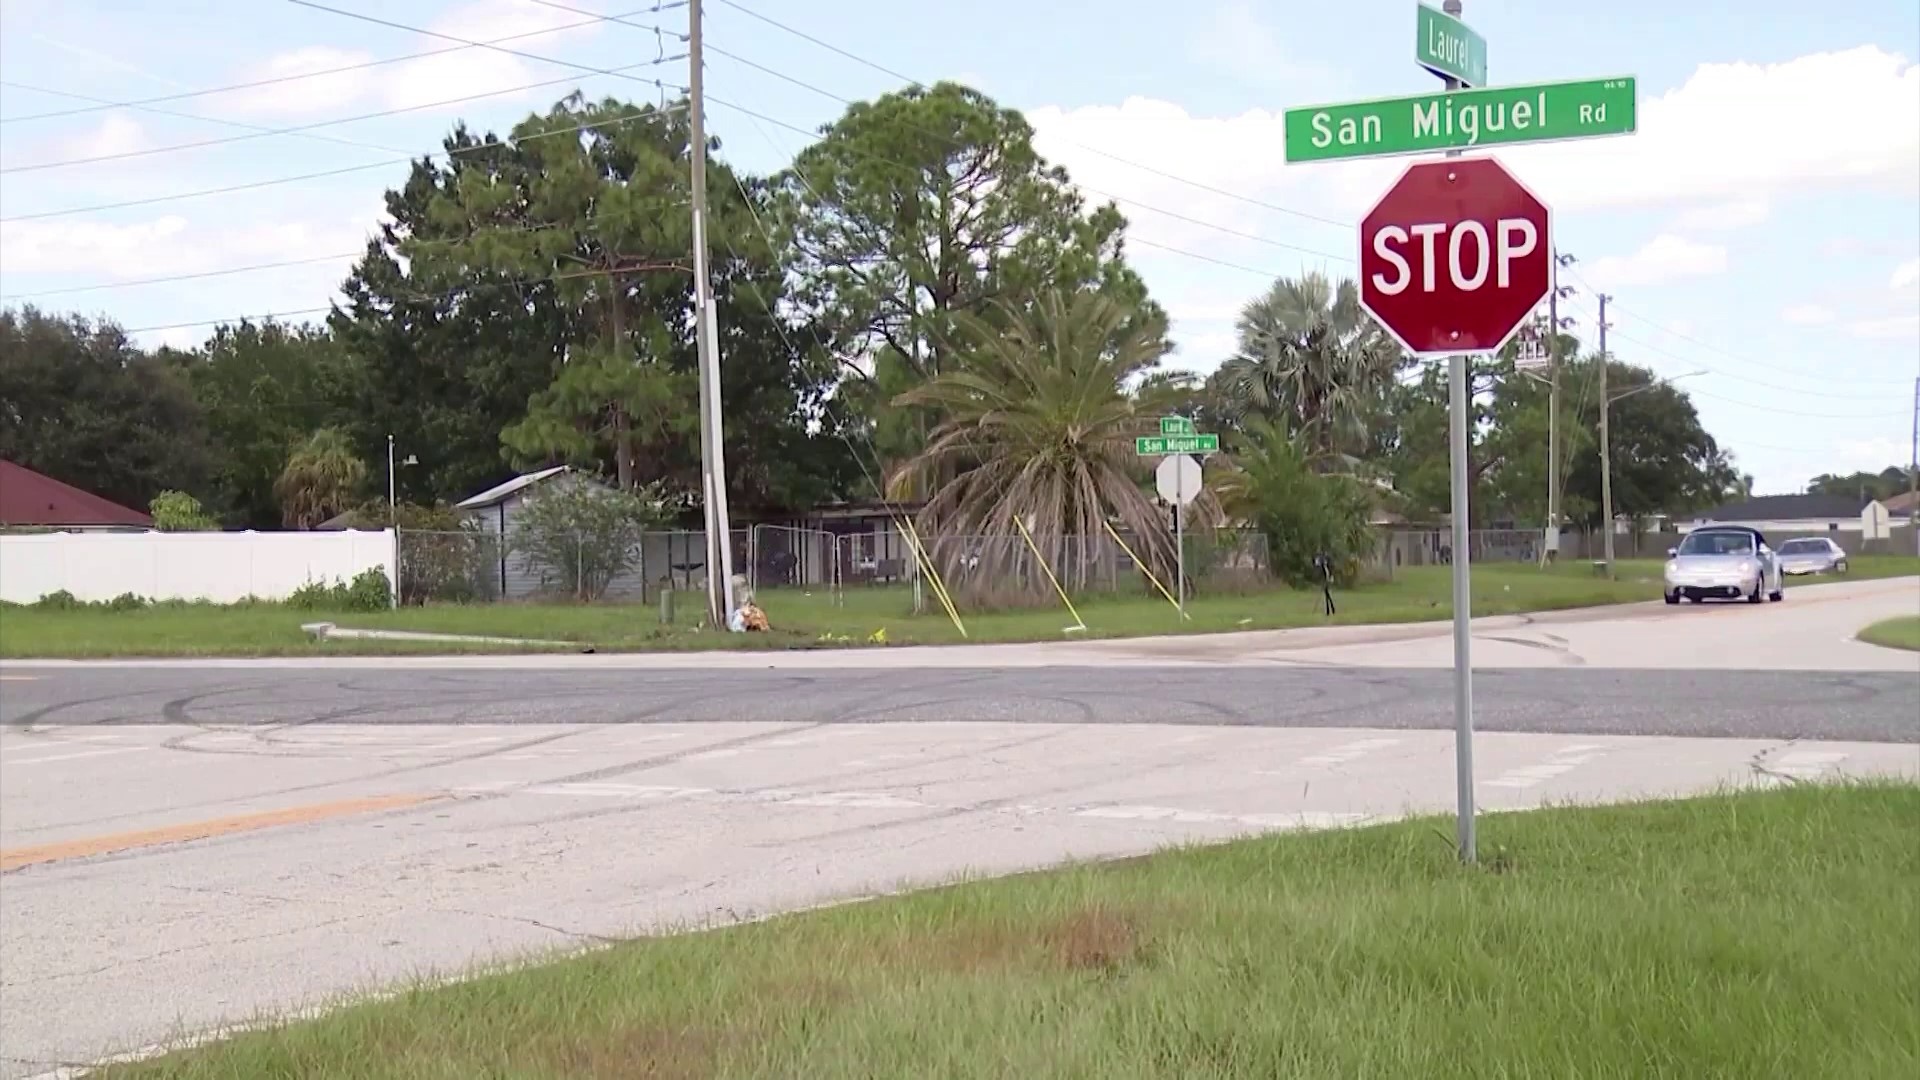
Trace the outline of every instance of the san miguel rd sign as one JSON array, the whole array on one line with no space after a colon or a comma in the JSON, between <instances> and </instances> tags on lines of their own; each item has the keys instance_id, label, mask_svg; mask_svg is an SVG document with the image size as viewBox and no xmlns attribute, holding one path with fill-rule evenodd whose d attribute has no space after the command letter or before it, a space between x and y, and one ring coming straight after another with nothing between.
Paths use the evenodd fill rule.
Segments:
<instances>
[{"instance_id":1,"label":"san miguel rd sign","mask_svg":"<svg viewBox=\"0 0 1920 1080\"><path fill-rule=\"evenodd\" d=\"M1136 436L1136 453L1140 456L1161 456L1175 454L1197 454L1218 453L1220 445L1218 434L1187 434L1189 435Z\"/></svg>"},{"instance_id":2,"label":"san miguel rd sign","mask_svg":"<svg viewBox=\"0 0 1920 1080\"><path fill-rule=\"evenodd\" d=\"M1636 128L1636 80L1630 76L1609 79L1455 91L1286 110L1284 121L1285 159L1290 163L1443 152L1476 147L1632 134Z\"/></svg>"},{"instance_id":3,"label":"san miguel rd sign","mask_svg":"<svg viewBox=\"0 0 1920 1080\"><path fill-rule=\"evenodd\" d=\"M1492 158L1457 158L1412 164L1363 219L1359 234L1360 299L1363 307L1412 353L1429 356L1498 351L1547 295L1551 280L1550 209Z\"/></svg>"},{"instance_id":4,"label":"san miguel rd sign","mask_svg":"<svg viewBox=\"0 0 1920 1080\"><path fill-rule=\"evenodd\" d=\"M1434 8L1417 4L1416 63L1437 76L1456 80L1468 87L1485 87L1487 78L1487 48L1485 39L1460 20Z\"/></svg>"}]
</instances>

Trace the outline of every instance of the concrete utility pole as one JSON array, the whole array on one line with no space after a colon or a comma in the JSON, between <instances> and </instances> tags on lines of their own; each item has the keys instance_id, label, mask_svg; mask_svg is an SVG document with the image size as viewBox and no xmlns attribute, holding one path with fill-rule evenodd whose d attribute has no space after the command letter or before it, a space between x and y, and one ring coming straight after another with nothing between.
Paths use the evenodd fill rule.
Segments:
<instances>
[{"instance_id":1,"label":"concrete utility pole","mask_svg":"<svg viewBox=\"0 0 1920 1080\"><path fill-rule=\"evenodd\" d=\"M1606 307L1611 298L1601 293L1598 298L1599 399L1602 407L1599 422L1599 450L1601 459L1604 544L1604 560L1607 577L1613 577L1615 560L1615 545L1611 480L1609 426L1610 400L1608 382L1610 359L1607 349L1606 334L1610 325L1606 317Z\"/></svg>"},{"instance_id":2,"label":"concrete utility pole","mask_svg":"<svg viewBox=\"0 0 1920 1080\"><path fill-rule=\"evenodd\" d=\"M688 45L692 220L695 291L695 329L699 371L701 460L710 625L723 629L733 608L732 565L721 417L718 355L705 226L707 196L703 69L703 16L701 0L690 0Z\"/></svg>"},{"instance_id":3,"label":"concrete utility pole","mask_svg":"<svg viewBox=\"0 0 1920 1080\"><path fill-rule=\"evenodd\" d=\"M1556 249L1550 254L1552 276L1549 295L1548 343L1550 374L1548 491L1547 525L1543 556L1546 562L1557 561L1560 546L1561 492L1558 417L1560 409L1560 354L1558 338L1563 327L1558 311L1558 300L1563 296L1557 273L1560 267L1577 261L1572 254L1563 254ZM1565 292L1572 293L1571 286Z\"/></svg>"}]
</instances>

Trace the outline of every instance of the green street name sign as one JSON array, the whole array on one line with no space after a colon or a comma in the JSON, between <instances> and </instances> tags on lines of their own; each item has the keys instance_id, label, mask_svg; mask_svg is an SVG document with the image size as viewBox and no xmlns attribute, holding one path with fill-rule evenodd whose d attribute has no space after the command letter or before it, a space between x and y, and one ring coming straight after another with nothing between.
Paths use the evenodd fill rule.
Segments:
<instances>
[{"instance_id":1,"label":"green street name sign","mask_svg":"<svg viewBox=\"0 0 1920 1080\"><path fill-rule=\"evenodd\" d=\"M1160 434L1168 436L1193 435L1195 431L1193 422L1188 418L1176 416L1162 417L1159 423Z\"/></svg>"},{"instance_id":2,"label":"green street name sign","mask_svg":"<svg viewBox=\"0 0 1920 1080\"><path fill-rule=\"evenodd\" d=\"M1285 157L1289 163L1425 153L1474 147L1631 134L1636 130L1636 81L1632 76L1609 79L1457 91L1288 110L1285 114Z\"/></svg>"},{"instance_id":3,"label":"green street name sign","mask_svg":"<svg viewBox=\"0 0 1920 1080\"><path fill-rule=\"evenodd\" d=\"M1213 453L1219 451L1219 438L1217 434L1199 434L1195 435L1171 435L1136 437L1136 454L1143 456L1161 456L1174 454Z\"/></svg>"},{"instance_id":4,"label":"green street name sign","mask_svg":"<svg viewBox=\"0 0 1920 1080\"><path fill-rule=\"evenodd\" d=\"M1421 4L1417 6L1417 31L1415 59L1420 66L1441 77L1455 79L1469 87L1485 87L1487 76L1487 49L1485 39L1458 19L1432 7Z\"/></svg>"}]
</instances>

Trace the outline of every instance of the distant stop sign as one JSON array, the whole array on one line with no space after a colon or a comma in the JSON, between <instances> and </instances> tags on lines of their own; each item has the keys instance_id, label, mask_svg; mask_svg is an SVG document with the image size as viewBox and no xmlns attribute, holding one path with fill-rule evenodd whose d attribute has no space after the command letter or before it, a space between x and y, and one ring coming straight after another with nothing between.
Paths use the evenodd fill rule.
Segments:
<instances>
[{"instance_id":1,"label":"distant stop sign","mask_svg":"<svg viewBox=\"0 0 1920 1080\"><path fill-rule=\"evenodd\" d=\"M1550 289L1550 213L1548 207L1492 158L1458 158L1417 163L1409 167L1362 221L1360 231L1360 293L1362 305L1410 351L1419 355L1498 351Z\"/></svg>"}]
</instances>

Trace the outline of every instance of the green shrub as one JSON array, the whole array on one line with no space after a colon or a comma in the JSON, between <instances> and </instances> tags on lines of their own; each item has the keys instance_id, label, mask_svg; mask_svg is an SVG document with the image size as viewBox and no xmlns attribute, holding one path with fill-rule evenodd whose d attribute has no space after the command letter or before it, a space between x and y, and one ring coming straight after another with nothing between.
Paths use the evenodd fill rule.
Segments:
<instances>
[{"instance_id":1,"label":"green shrub","mask_svg":"<svg viewBox=\"0 0 1920 1080\"><path fill-rule=\"evenodd\" d=\"M51 611L79 610L89 606L65 589L43 595L31 605L34 609Z\"/></svg>"},{"instance_id":2,"label":"green shrub","mask_svg":"<svg viewBox=\"0 0 1920 1080\"><path fill-rule=\"evenodd\" d=\"M165 532L212 531L220 528L213 517L205 512L200 502L192 496L183 492L166 490L155 496L148 505L155 529Z\"/></svg>"},{"instance_id":3,"label":"green shrub","mask_svg":"<svg viewBox=\"0 0 1920 1080\"><path fill-rule=\"evenodd\" d=\"M384 569L372 568L358 574L350 584L337 579L332 583L311 581L297 588L286 600L287 606L300 610L321 610L351 612L369 612L389 609L392 603L391 582Z\"/></svg>"},{"instance_id":4,"label":"green shrub","mask_svg":"<svg viewBox=\"0 0 1920 1080\"><path fill-rule=\"evenodd\" d=\"M1236 449L1236 493L1242 509L1266 537L1270 570L1276 578L1297 588L1321 583L1314 565L1315 555L1325 554L1331 561L1333 583L1350 587L1376 549L1377 538L1368 523L1373 499L1364 483L1351 477L1316 472L1299 442L1267 424L1251 425Z\"/></svg>"}]
</instances>

